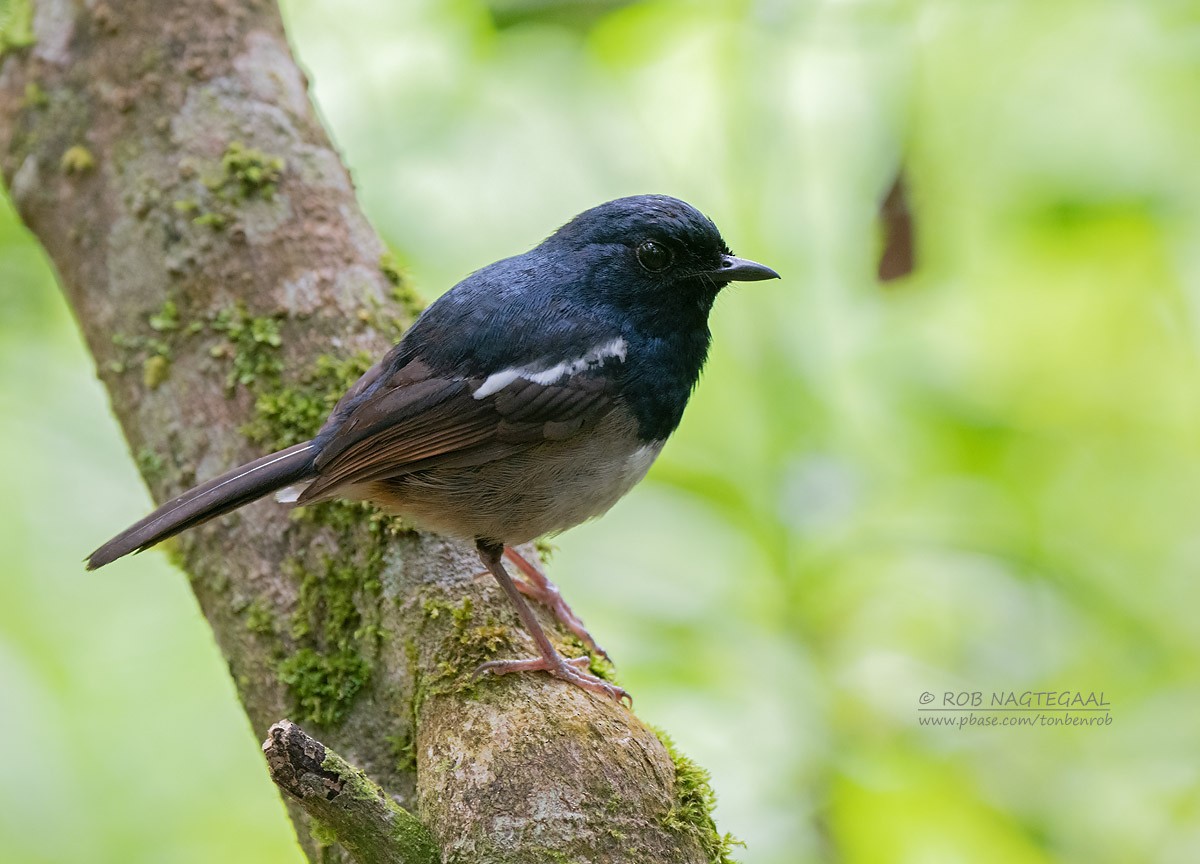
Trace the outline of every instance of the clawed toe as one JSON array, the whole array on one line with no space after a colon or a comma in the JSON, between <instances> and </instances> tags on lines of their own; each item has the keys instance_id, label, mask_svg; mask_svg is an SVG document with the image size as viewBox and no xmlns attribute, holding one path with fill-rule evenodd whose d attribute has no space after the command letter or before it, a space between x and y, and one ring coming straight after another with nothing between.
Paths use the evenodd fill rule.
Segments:
<instances>
[{"instance_id":1,"label":"clawed toe","mask_svg":"<svg viewBox=\"0 0 1200 864\"><path fill-rule=\"evenodd\" d=\"M545 671L557 678L567 681L591 692L600 694L619 702L625 701L632 706L632 699L625 690L586 671L590 662L588 657L567 658L557 655L552 661L542 657L507 660L497 660L486 662L477 667L474 673L476 678L486 673L503 675L515 672Z\"/></svg>"},{"instance_id":2,"label":"clawed toe","mask_svg":"<svg viewBox=\"0 0 1200 864\"><path fill-rule=\"evenodd\" d=\"M566 658L559 653L549 639L517 586L504 568L502 558L506 550L501 544L480 539L476 544L482 560L514 605L527 631L537 645L539 656L535 658L491 661L481 664L475 671L476 676L489 672L499 675L523 671L545 671L557 678L594 693L600 694L619 702L627 700L631 706L632 701L627 692L589 672L589 657ZM526 567L532 570L531 579L549 584L543 575L525 562ZM524 560L513 553L518 561Z\"/></svg>"},{"instance_id":3,"label":"clawed toe","mask_svg":"<svg viewBox=\"0 0 1200 864\"><path fill-rule=\"evenodd\" d=\"M590 652L608 660L609 656L591 635L582 622L563 598L559 590L540 569L512 547L506 547L504 551L505 556L516 565L524 576L523 580L514 580L514 584L521 593L536 600L549 609L557 620L583 644Z\"/></svg>"}]
</instances>

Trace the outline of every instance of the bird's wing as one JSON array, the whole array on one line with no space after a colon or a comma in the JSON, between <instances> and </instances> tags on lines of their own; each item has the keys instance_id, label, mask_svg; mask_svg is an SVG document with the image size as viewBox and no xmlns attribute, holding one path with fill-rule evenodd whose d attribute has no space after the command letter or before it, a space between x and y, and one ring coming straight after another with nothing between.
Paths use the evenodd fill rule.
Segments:
<instances>
[{"instance_id":1,"label":"bird's wing","mask_svg":"<svg viewBox=\"0 0 1200 864\"><path fill-rule=\"evenodd\" d=\"M601 366L624 361L623 351L589 355L545 369L514 367L486 376L463 377L437 374L417 358L391 374L372 382L370 392L348 410L320 445L321 451L314 463L317 477L296 501L300 505L333 496L338 488L377 481L435 467L475 465L498 459L546 441L565 439L594 424L616 405L616 377L600 373Z\"/></svg>"}]
</instances>

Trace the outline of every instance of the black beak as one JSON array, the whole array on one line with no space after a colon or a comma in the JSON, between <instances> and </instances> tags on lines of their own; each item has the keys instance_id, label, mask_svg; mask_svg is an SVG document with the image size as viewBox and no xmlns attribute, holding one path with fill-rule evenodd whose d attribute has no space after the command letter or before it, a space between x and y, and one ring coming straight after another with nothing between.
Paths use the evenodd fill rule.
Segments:
<instances>
[{"instance_id":1,"label":"black beak","mask_svg":"<svg viewBox=\"0 0 1200 864\"><path fill-rule=\"evenodd\" d=\"M705 273L716 281L757 281L781 278L778 273L771 268L750 260L729 255L723 255L720 267L716 270Z\"/></svg>"}]
</instances>

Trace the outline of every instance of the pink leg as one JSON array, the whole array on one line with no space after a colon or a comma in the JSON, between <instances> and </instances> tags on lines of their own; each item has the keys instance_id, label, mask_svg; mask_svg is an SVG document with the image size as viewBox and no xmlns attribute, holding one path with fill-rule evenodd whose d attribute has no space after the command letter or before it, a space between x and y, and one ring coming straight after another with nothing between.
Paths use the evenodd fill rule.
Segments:
<instances>
[{"instance_id":1,"label":"pink leg","mask_svg":"<svg viewBox=\"0 0 1200 864\"><path fill-rule=\"evenodd\" d=\"M481 559L497 580L515 607L526 629L537 644L540 657L521 660L501 660L486 662L476 669L476 675L488 672L500 675L522 671L546 671L553 676L569 682L586 690L620 701L631 698L623 689L587 672L588 657L566 658L556 651L538 622L536 617L505 570L502 560L504 549L501 545L478 542L477 546Z\"/></svg>"},{"instance_id":2,"label":"pink leg","mask_svg":"<svg viewBox=\"0 0 1200 864\"><path fill-rule=\"evenodd\" d=\"M538 567L533 564L513 547L507 545L504 550L505 556L518 567L524 577L522 580L514 580L514 584L521 593L538 601L551 610L557 620L581 641L591 652L609 660L607 652L597 643L563 598L559 590Z\"/></svg>"}]
</instances>

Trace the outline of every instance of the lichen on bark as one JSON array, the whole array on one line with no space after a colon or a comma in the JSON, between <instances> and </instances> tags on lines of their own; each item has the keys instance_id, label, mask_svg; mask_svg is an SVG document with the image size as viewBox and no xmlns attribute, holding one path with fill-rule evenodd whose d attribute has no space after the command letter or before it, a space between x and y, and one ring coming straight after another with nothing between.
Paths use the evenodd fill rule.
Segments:
<instances>
[{"instance_id":1,"label":"lichen on bark","mask_svg":"<svg viewBox=\"0 0 1200 864\"><path fill-rule=\"evenodd\" d=\"M238 464L311 435L347 384L395 341L420 310L420 301L356 204L350 179L317 119L273 4L246 0L82 4L64 0L38 0L27 39L9 37L0 59L0 169L17 209L53 261L144 479L158 501ZM697 789L680 797L682 771L655 734L628 710L541 674L476 678L472 670L484 659L533 653L529 638L470 546L414 531L359 504L331 504L294 512L268 499L180 535L163 546L187 575L224 655L257 734L294 711L319 727L322 739L424 822L447 861L702 862L714 859L705 821L709 799ZM313 861L346 860L339 847L326 848L306 811L292 802L289 809L305 851Z\"/></svg>"}]
</instances>

